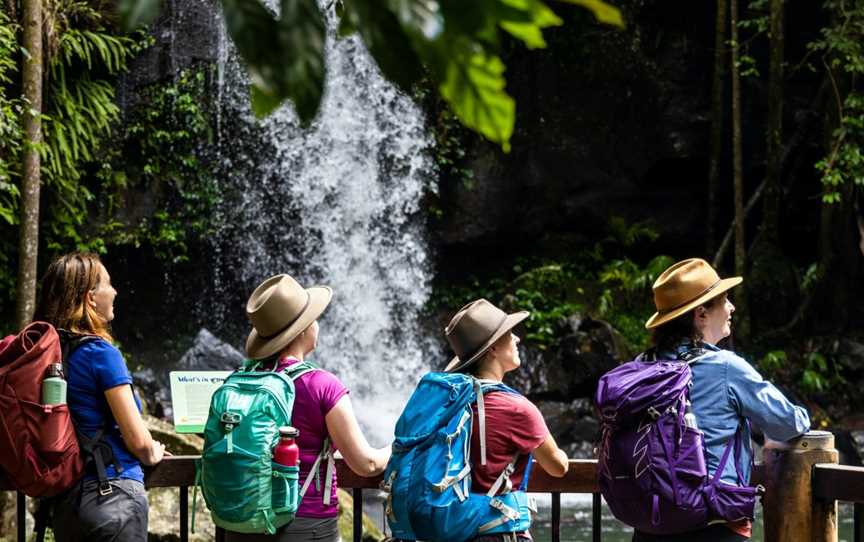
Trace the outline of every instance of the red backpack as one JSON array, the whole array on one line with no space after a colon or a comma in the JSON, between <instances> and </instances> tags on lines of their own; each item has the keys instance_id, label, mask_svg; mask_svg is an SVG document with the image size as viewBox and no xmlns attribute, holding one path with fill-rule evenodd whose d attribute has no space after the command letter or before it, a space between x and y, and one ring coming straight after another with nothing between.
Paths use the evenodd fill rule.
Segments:
<instances>
[{"instance_id":1,"label":"red backpack","mask_svg":"<svg viewBox=\"0 0 864 542\"><path fill-rule=\"evenodd\" d=\"M41 405L41 385L50 364L62 362L60 337L52 325L44 322L33 322L15 336L10 336L0 341L0 467L12 484L20 491L31 497L48 497L56 495L70 487L82 477L84 470L84 458L81 452L68 405Z\"/></svg>"}]
</instances>

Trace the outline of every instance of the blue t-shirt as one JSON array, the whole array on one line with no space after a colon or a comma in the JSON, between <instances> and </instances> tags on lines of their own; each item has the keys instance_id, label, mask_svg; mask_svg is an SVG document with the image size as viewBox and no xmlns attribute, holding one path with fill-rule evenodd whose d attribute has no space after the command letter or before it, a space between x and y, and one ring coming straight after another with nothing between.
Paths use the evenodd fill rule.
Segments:
<instances>
[{"instance_id":1,"label":"blue t-shirt","mask_svg":"<svg viewBox=\"0 0 864 542\"><path fill-rule=\"evenodd\" d=\"M140 463L125 446L118 426L105 396L106 390L122 385L132 385L132 378L124 360L118 349L106 341L100 339L87 341L73 351L67 362L67 401L77 429L86 435L92 436L101 428L105 428L105 438L112 447L116 461L123 470L118 474L112 465L106 467L108 478L119 477L143 482L143 472ZM90 464L85 477L89 479L96 479L95 465ZM141 403L133 389L134 399L140 413Z\"/></svg>"},{"instance_id":2,"label":"blue t-shirt","mask_svg":"<svg viewBox=\"0 0 864 542\"><path fill-rule=\"evenodd\" d=\"M809 415L805 409L790 402L780 390L766 380L745 360L733 352L705 343L699 343L706 352L692 363L693 384L690 394L693 412L699 429L703 431L708 472L711 477L716 471L725 448L740 427L743 433L743 445L739 465L739 469L745 482L749 482L753 457L750 428L747 419L757 426L771 439L781 441L789 440L807 432L810 427ZM723 482L738 485L734 461L731 455L720 478ZM679 345L675 352L658 353L658 358L674 359L688 350L690 345L688 340Z\"/></svg>"}]
</instances>

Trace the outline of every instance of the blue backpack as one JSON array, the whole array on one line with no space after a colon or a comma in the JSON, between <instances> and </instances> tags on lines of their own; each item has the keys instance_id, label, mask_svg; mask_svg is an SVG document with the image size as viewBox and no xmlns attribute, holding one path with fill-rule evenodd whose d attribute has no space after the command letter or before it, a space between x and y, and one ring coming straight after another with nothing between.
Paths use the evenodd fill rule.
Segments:
<instances>
[{"instance_id":1,"label":"blue backpack","mask_svg":"<svg viewBox=\"0 0 864 542\"><path fill-rule=\"evenodd\" d=\"M384 474L383 489L389 492L386 505L387 518L394 537L405 540L421 540L433 542L461 542L486 534L524 531L530 528L532 507L526 492L531 466L530 458L520 487L514 492L509 477L514 470L518 455L508 464L487 494L471 493L471 473L470 452L472 428L472 404L477 403L481 450L481 462L485 465L485 418L483 394L492 391L519 393L501 383L487 384L468 375L455 373L429 373L422 378L397 423L392 455ZM496 495L503 486L504 494Z\"/></svg>"}]
</instances>

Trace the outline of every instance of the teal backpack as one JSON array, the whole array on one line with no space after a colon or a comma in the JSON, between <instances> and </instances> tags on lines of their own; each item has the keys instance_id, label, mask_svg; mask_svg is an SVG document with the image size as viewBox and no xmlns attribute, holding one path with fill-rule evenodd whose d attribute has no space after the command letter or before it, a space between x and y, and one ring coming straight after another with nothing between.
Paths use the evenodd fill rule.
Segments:
<instances>
[{"instance_id":1,"label":"teal backpack","mask_svg":"<svg viewBox=\"0 0 864 542\"><path fill-rule=\"evenodd\" d=\"M296 363L282 372L256 370L261 362L247 361L244 367L232 373L213 395L204 433L204 450L198 465L197 482L217 526L234 532L271 534L294 519L299 503L313 479L319 484L321 460L327 460L327 474L324 498L328 505L334 462L328 438L302 488L298 488L299 467L285 466L272 462L272 452L279 439L278 427L291 425L295 391L294 381L302 375L318 368L308 362ZM195 494L193 495L193 533L194 527Z\"/></svg>"}]
</instances>

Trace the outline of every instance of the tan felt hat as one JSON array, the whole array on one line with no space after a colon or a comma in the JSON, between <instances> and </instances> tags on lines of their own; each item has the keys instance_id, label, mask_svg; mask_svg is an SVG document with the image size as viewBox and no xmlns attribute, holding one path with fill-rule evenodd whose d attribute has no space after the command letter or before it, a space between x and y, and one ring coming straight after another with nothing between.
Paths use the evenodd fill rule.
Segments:
<instances>
[{"instance_id":1,"label":"tan felt hat","mask_svg":"<svg viewBox=\"0 0 864 542\"><path fill-rule=\"evenodd\" d=\"M479 299L466 305L457 312L445 329L445 336L456 355L445 368L445 372L457 372L465 369L480 359L496 341L529 316L530 312L522 311L509 315L485 299Z\"/></svg>"},{"instance_id":2,"label":"tan felt hat","mask_svg":"<svg viewBox=\"0 0 864 542\"><path fill-rule=\"evenodd\" d=\"M742 277L734 277L721 279L715 270L703 259L693 258L676 263L668 268L658 277L653 286L654 299L657 312L646 322L645 327L649 329L654 328L668 322L715 297L720 295L743 281Z\"/></svg>"},{"instance_id":3,"label":"tan felt hat","mask_svg":"<svg viewBox=\"0 0 864 542\"><path fill-rule=\"evenodd\" d=\"M246 311L253 328L246 341L246 354L251 359L263 359L277 353L287 345L318 318L328 305L332 297L332 290L326 286L315 286L305 289L290 276L286 274L280 274L269 278L259 285L251 295L246 306Z\"/></svg>"}]
</instances>

